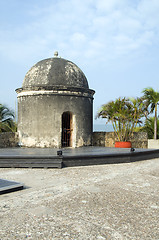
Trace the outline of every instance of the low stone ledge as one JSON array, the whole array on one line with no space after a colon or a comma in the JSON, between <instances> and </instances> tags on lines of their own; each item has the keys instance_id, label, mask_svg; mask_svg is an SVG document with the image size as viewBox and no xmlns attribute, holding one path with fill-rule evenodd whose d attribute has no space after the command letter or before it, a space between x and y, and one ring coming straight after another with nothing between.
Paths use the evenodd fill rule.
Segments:
<instances>
[{"instance_id":1,"label":"low stone ledge","mask_svg":"<svg viewBox=\"0 0 159 240\"><path fill-rule=\"evenodd\" d=\"M114 147L116 139L115 134L114 132L93 132L93 146L113 147ZM132 143L132 147L135 148L147 148L148 146L148 140L147 133L145 132L135 132L130 140Z\"/></svg>"},{"instance_id":2,"label":"low stone ledge","mask_svg":"<svg viewBox=\"0 0 159 240\"><path fill-rule=\"evenodd\" d=\"M148 148L153 149L159 149L159 139L156 140L152 139L148 139Z\"/></svg>"},{"instance_id":3,"label":"low stone ledge","mask_svg":"<svg viewBox=\"0 0 159 240\"><path fill-rule=\"evenodd\" d=\"M17 147L18 145L19 139L18 134L16 131L15 133L11 132L2 132L4 133L0 133L0 148L11 147Z\"/></svg>"}]
</instances>

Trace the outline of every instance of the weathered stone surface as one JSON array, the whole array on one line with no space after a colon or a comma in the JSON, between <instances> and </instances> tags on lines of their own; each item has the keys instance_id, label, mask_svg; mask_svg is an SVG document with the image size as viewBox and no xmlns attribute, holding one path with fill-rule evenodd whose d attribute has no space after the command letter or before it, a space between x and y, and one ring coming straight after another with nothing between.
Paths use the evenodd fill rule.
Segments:
<instances>
[{"instance_id":1,"label":"weathered stone surface","mask_svg":"<svg viewBox=\"0 0 159 240\"><path fill-rule=\"evenodd\" d=\"M0 239L6 240L11 239L21 240L26 239L37 239L74 240L155 240L159 239L159 176L159 158L153 160L123 164L117 164L96 166L92 166L57 169L0 169L0 176L3 178L24 183L26 187L23 191L11 193L6 195L1 195L0 208L0 231Z\"/></svg>"},{"instance_id":2,"label":"weathered stone surface","mask_svg":"<svg viewBox=\"0 0 159 240\"><path fill-rule=\"evenodd\" d=\"M79 67L70 61L66 60L62 58L54 57L56 58L51 58L43 60L35 64L27 73L23 82L22 88L25 89L36 87L61 86L73 86L84 88L89 88L87 80L84 74Z\"/></svg>"},{"instance_id":3,"label":"weathered stone surface","mask_svg":"<svg viewBox=\"0 0 159 240\"><path fill-rule=\"evenodd\" d=\"M106 132L93 132L93 146L100 146L105 147L106 145L105 141L106 141L105 137L106 139Z\"/></svg>"},{"instance_id":4,"label":"weathered stone surface","mask_svg":"<svg viewBox=\"0 0 159 240\"><path fill-rule=\"evenodd\" d=\"M114 133L112 132L93 132L93 145L95 146L99 146L114 147L115 142L114 139ZM9 132L11 133L1 133L0 136L0 147L14 147L18 146L19 140L18 133L13 133ZM153 143L153 139L152 141L147 139L147 134L145 133L135 133L134 136L135 137L131 139L132 143L132 146L135 148L147 148L148 146L148 141L149 143L149 148L157 148L154 144L151 144L151 147L150 146L151 141ZM28 138L30 137L26 138L26 145L28 140L28 145L37 141L36 145L38 142L39 144L39 145L44 147L46 146L50 146L51 148L51 142L49 142L49 139L47 144L46 137L43 143L43 139L39 137L38 140L33 138L34 137L30 138ZM80 146L83 142L83 141L82 137L78 139L78 143ZM56 141L56 139L54 135L52 138L52 142L54 138L54 144ZM88 137L88 141L87 143L91 142L91 134L90 136L90 140ZM25 126L27 129L27 127L29 124L28 122ZM85 124L85 122L82 123ZM85 127L87 126L82 126Z\"/></svg>"},{"instance_id":5,"label":"weathered stone surface","mask_svg":"<svg viewBox=\"0 0 159 240\"><path fill-rule=\"evenodd\" d=\"M83 72L73 63L67 60L56 57L40 61L34 65L27 73L23 82L22 88L17 89L18 97L18 130L20 143L22 146L33 147L61 147L62 143L62 114L68 112L71 116L70 124L71 128L70 147L76 147L92 145L92 134L93 96L95 92L93 90L89 89L87 80Z\"/></svg>"},{"instance_id":6,"label":"weathered stone surface","mask_svg":"<svg viewBox=\"0 0 159 240\"><path fill-rule=\"evenodd\" d=\"M74 96L51 95L38 95L24 96L19 99L19 112L18 116L19 122L18 126L20 141L24 146L33 147L61 147L62 121L62 116L63 112L70 111L73 115L73 130L72 134L74 139L73 147L77 147L85 145L92 145L92 100L84 97L78 98L80 97Z\"/></svg>"},{"instance_id":7,"label":"weathered stone surface","mask_svg":"<svg viewBox=\"0 0 159 240\"><path fill-rule=\"evenodd\" d=\"M155 140L153 139L149 139L148 142L148 148L149 148L152 149L150 148L155 149L159 149L159 139Z\"/></svg>"},{"instance_id":8,"label":"weathered stone surface","mask_svg":"<svg viewBox=\"0 0 159 240\"><path fill-rule=\"evenodd\" d=\"M116 140L117 142L117 139L114 132L94 132L93 135L93 145L95 146L99 146L114 147L115 143ZM130 140L133 148L147 148L148 146L148 137L146 132L134 132L133 136Z\"/></svg>"},{"instance_id":9,"label":"weathered stone surface","mask_svg":"<svg viewBox=\"0 0 159 240\"><path fill-rule=\"evenodd\" d=\"M18 145L19 140L18 133L8 132L3 132L5 133L0 133L0 148L7 147L17 147Z\"/></svg>"}]
</instances>

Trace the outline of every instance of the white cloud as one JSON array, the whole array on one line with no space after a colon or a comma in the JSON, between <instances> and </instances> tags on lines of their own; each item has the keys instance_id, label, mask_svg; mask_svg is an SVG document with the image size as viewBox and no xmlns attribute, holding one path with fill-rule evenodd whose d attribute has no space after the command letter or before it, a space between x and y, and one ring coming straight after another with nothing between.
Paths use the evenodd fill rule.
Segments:
<instances>
[{"instance_id":1,"label":"white cloud","mask_svg":"<svg viewBox=\"0 0 159 240\"><path fill-rule=\"evenodd\" d=\"M128 1L124 0L119 0L121 1L117 0L98 0L96 4L98 11L103 12L108 12L113 11L117 8L123 7L126 3Z\"/></svg>"},{"instance_id":2,"label":"white cloud","mask_svg":"<svg viewBox=\"0 0 159 240\"><path fill-rule=\"evenodd\" d=\"M75 34L74 32L71 38L71 42L75 45L74 46L82 45L81 44L83 45L86 41L86 36L82 33L80 33L76 32Z\"/></svg>"},{"instance_id":3,"label":"white cloud","mask_svg":"<svg viewBox=\"0 0 159 240\"><path fill-rule=\"evenodd\" d=\"M45 5L40 2L28 10L27 10L25 18L31 18L31 20L24 22L19 26L15 26L4 31L4 27L0 32L0 54L9 58L10 59L15 61L15 56L18 56L17 60L24 58L30 58L34 55L43 54L46 50L50 51L58 50L66 54L72 54L68 57L85 56L86 60L87 60L101 56L100 59L106 59L118 57L136 51L140 52L144 48L148 47L154 43L158 37L159 27L159 19L158 15L159 9L159 0L154 0L150 1L146 0L133 1L129 0L82 0L63 0L59 1L53 1L53 4Z\"/></svg>"},{"instance_id":4,"label":"white cloud","mask_svg":"<svg viewBox=\"0 0 159 240\"><path fill-rule=\"evenodd\" d=\"M14 0L14 4L8 5L8 1L2 1L5 6L5 12L1 9L3 20L0 26L0 59L3 72L2 78L11 82L6 84L6 103L8 100L8 86L13 86L11 90L21 85L21 81L29 67L41 59L53 56L55 50L59 50L59 55L76 63L84 72L88 78L91 87L97 91L95 97L96 101L100 100L100 104L108 98L112 98L122 94L127 94L140 91L142 87L153 86L158 86L157 75L158 77L159 35L159 0L58 0L44 0L24 1ZM126 83L127 79L131 79L133 83L131 89ZM146 78L150 80L149 85L145 81ZM0 94L1 98L4 95ZM144 62L146 58L146 65Z\"/></svg>"}]
</instances>

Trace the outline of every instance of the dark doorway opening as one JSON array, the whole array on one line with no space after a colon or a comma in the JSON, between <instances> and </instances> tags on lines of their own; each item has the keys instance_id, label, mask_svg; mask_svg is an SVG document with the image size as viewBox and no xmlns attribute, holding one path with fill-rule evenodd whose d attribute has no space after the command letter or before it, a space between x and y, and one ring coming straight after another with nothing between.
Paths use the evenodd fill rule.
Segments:
<instances>
[{"instance_id":1,"label":"dark doorway opening","mask_svg":"<svg viewBox=\"0 0 159 240\"><path fill-rule=\"evenodd\" d=\"M64 112L62 115L62 147L72 147L72 130L73 132L72 123L72 113L70 112Z\"/></svg>"}]
</instances>

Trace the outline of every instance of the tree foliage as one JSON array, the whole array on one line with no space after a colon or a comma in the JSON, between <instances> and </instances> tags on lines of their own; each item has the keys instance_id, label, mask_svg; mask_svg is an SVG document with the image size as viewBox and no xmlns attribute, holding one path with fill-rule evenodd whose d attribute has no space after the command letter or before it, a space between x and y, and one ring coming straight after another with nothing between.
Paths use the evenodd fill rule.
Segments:
<instances>
[{"instance_id":1,"label":"tree foliage","mask_svg":"<svg viewBox=\"0 0 159 240\"><path fill-rule=\"evenodd\" d=\"M153 139L154 135L154 123L155 119L154 117L150 117L146 119L143 126L141 127L140 127L139 131L146 132L147 132L148 136L148 139ZM159 120L157 120L157 138L159 138Z\"/></svg>"},{"instance_id":2,"label":"tree foliage","mask_svg":"<svg viewBox=\"0 0 159 240\"><path fill-rule=\"evenodd\" d=\"M14 114L10 109L5 106L1 104L0 105L0 132L15 132L17 127L16 128L16 124L14 120Z\"/></svg>"},{"instance_id":3,"label":"tree foliage","mask_svg":"<svg viewBox=\"0 0 159 240\"><path fill-rule=\"evenodd\" d=\"M133 134L134 130L136 126L142 123L142 118L148 114L147 109L144 103L142 98L134 98L128 99L130 98L119 98L114 101L111 101L106 104L102 105L101 109L97 112L97 117L105 118L106 119L106 123L111 122L118 141L128 141Z\"/></svg>"},{"instance_id":4,"label":"tree foliage","mask_svg":"<svg viewBox=\"0 0 159 240\"><path fill-rule=\"evenodd\" d=\"M154 123L154 139L157 139L157 107L159 104L159 92L156 92L153 88L149 87L150 88L146 88L143 90L144 96L143 96L145 101L145 105L146 103L147 107L150 107L150 113L151 113L155 112Z\"/></svg>"}]
</instances>

